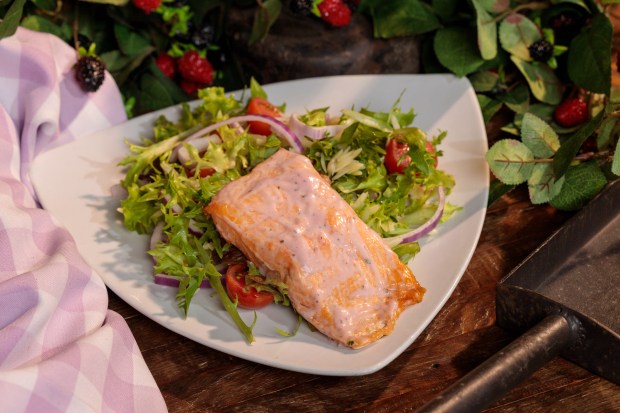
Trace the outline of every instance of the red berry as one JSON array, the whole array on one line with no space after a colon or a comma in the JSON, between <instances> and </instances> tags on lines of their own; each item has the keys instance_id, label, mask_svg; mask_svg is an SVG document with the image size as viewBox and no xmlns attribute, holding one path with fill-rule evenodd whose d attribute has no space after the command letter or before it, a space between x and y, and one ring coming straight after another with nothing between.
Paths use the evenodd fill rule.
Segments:
<instances>
[{"instance_id":1,"label":"red berry","mask_svg":"<svg viewBox=\"0 0 620 413\"><path fill-rule=\"evenodd\" d=\"M200 56L198 52L194 50L190 50L183 55L178 61L178 66L180 74L185 80L203 84L211 84L213 80L213 70L212 66L206 58Z\"/></svg>"},{"instance_id":2,"label":"red berry","mask_svg":"<svg viewBox=\"0 0 620 413\"><path fill-rule=\"evenodd\" d=\"M147 14L149 14L154 10L158 8L161 4L162 0L132 0L134 5L139 9L143 11Z\"/></svg>"},{"instance_id":3,"label":"red berry","mask_svg":"<svg viewBox=\"0 0 620 413\"><path fill-rule=\"evenodd\" d=\"M164 74L166 76L171 79L175 78L176 72L176 66L175 59L166 53L162 52L156 57L155 62L159 68Z\"/></svg>"},{"instance_id":4,"label":"red berry","mask_svg":"<svg viewBox=\"0 0 620 413\"><path fill-rule=\"evenodd\" d=\"M584 123L589 117L587 104L582 98L570 98L559 104L554 113L554 119L560 126L567 127L573 127Z\"/></svg>"},{"instance_id":5,"label":"red berry","mask_svg":"<svg viewBox=\"0 0 620 413\"><path fill-rule=\"evenodd\" d=\"M201 89L209 85L182 79L179 83L180 88L185 91L188 95L193 97L196 96L198 89Z\"/></svg>"},{"instance_id":6,"label":"red berry","mask_svg":"<svg viewBox=\"0 0 620 413\"><path fill-rule=\"evenodd\" d=\"M351 9L345 4L343 0L323 0L317 5L322 19L334 27L341 27L349 24L351 17Z\"/></svg>"}]
</instances>

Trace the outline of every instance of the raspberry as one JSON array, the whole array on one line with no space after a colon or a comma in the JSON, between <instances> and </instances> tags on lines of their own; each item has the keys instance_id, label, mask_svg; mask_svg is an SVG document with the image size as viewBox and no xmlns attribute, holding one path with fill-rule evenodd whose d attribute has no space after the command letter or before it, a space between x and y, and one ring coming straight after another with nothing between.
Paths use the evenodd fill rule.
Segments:
<instances>
[{"instance_id":1,"label":"raspberry","mask_svg":"<svg viewBox=\"0 0 620 413\"><path fill-rule=\"evenodd\" d=\"M176 74L176 65L175 60L171 56L164 52L162 52L156 57L155 62L159 68L168 78L173 79Z\"/></svg>"},{"instance_id":2,"label":"raspberry","mask_svg":"<svg viewBox=\"0 0 620 413\"><path fill-rule=\"evenodd\" d=\"M529 50L530 56L533 60L537 61L544 62L548 61L553 55L554 48L552 44L548 41L544 39L536 41L529 46Z\"/></svg>"},{"instance_id":3,"label":"raspberry","mask_svg":"<svg viewBox=\"0 0 620 413\"><path fill-rule=\"evenodd\" d=\"M191 96L195 96L197 90L201 88L201 85L195 82L190 81L186 80L181 80L179 85L182 90L184 90L187 95Z\"/></svg>"},{"instance_id":4,"label":"raspberry","mask_svg":"<svg viewBox=\"0 0 620 413\"><path fill-rule=\"evenodd\" d=\"M554 113L554 119L560 126L567 127L572 127L577 126L585 122L589 117L587 104L582 98L570 98L559 104Z\"/></svg>"},{"instance_id":5,"label":"raspberry","mask_svg":"<svg viewBox=\"0 0 620 413\"><path fill-rule=\"evenodd\" d=\"M139 9L146 13L146 14L150 14L153 10L157 9L161 4L162 0L132 0L134 5Z\"/></svg>"},{"instance_id":6,"label":"raspberry","mask_svg":"<svg viewBox=\"0 0 620 413\"><path fill-rule=\"evenodd\" d=\"M323 0L317 5L322 19L334 27L341 27L349 24L351 17L351 9L341 0Z\"/></svg>"},{"instance_id":7,"label":"raspberry","mask_svg":"<svg viewBox=\"0 0 620 413\"><path fill-rule=\"evenodd\" d=\"M79 58L75 66L75 75L78 83L85 92L96 92L104 81L106 66L97 56L84 56Z\"/></svg>"},{"instance_id":8,"label":"raspberry","mask_svg":"<svg viewBox=\"0 0 620 413\"><path fill-rule=\"evenodd\" d=\"M211 84L213 80L213 68L209 61L201 56L196 50L189 50L178 60L178 66L181 76L187 81L205 84Z\"/></svg>"}]
</instances>

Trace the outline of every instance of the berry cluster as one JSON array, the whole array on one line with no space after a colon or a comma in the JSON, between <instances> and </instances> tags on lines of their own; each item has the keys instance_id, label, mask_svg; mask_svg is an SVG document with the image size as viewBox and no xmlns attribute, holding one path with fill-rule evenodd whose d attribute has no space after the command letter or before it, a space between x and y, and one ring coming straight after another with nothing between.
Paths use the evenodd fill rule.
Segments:
<instances>
[{"instance_id":1,"label":"berry cluster","mask_svg":"<svg viewBox=\"0 0 620 413\"><path fill-rule=\"evenodd\" d=\"M96 45L87 37L79 33L76 38L77 43L75 46L78 52L78 58L76 63L73 68L76 81L84 92L95 92L100 88L104 81L105 77L106 65L95 52Z\"/></svg>"},{"instance_id":2,"label":"berry cluster","mask_svg":"<svg viewBox=\"0 0 620 413\"><path fill-rule=\"evenodd\" d=\"M313 14L320 18L333 27L342 27L349 24L353 13L359 4L359 0L291 0L290 5L290 9L292 13L298 16L307 16Z\"/></svg>"},{"instance_id":3,"label":"berry cluster","mask_svg":"<svg viewBox=\"0 0 620 413\"><path fill-rule=\"evenodd\" d=\"M197 27L191 19L191 12L183 0L172 1L152 0L131 0L134 6L147 14L154 13L160 14L165 22L171 27L170 35L170 46L167 50L159 52L154 61L164 75L173 80L190 96L194 96L197 90L211 85L214 80L214 67L206 57L207 51L217 53L213 45L216 31L212 25L207 24Z\"/></svg>"},{"instance_id":4,"label":"berry cluster","mask_svg":"<svg viewBox=\"0 0 620 413\"><path fill-rule=\"evenodd\" d=\"M166 52L161 52L157 57L155 61L160 70L169 78L179 82L179 86L190 96L194 95L197 90L213 84L214 72L213 67L209 61L196 50L187 50L181 57L175 58Z\"/></svg>"}]
</instances>

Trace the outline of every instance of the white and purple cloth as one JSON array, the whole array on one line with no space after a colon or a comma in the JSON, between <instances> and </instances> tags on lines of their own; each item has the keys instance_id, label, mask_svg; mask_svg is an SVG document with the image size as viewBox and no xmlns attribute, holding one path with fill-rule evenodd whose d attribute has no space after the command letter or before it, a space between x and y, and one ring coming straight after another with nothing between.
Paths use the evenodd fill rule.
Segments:
<instances>
[{"instance_id":1,"label":"white and purple cloth","mask_svg":"<svg viewBox=\"0 0 620 413\"><path fill-rule=\"evenodd\" d=\"M101 88L93 93L83 92L75 80L72 68L77 59L75 50L54 36L19 28L14 36L0 40L0 412L142 412L155 413L167 411L163 398L124 319L108 309L107 291L101 279L82 259L70 234L38 205L28 177L29 168L34 158L42 152L126 120L121 95L113 79L108 74Z\"/></svg>"}]
</instances>

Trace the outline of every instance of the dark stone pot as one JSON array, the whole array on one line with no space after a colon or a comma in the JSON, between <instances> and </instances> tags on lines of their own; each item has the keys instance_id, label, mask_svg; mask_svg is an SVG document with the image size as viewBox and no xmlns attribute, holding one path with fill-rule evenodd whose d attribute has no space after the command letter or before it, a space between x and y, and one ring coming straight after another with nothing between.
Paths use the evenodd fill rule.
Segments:
<instances>
[{"instance_id":1,"label":"dark stone pot","mask_svg":"<svg viewBox=\"0 0 620 413\"><path fill-rule=\"evenodd\" d=\"M420 41L414 37L395 38L386 40L373 38L372 22L366 15L354 14L350 24L340 28L333 28L315 16L298 17L293 14L284 6L281 14L265 39L251 46L247 45L253 18L253 9L232 9L228 15L227 35L247 79L251 76L255 77L262 85L285 80L333 75L362 74L420 73Z\"/></svg>"}]
</instances>

